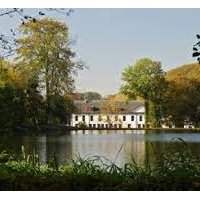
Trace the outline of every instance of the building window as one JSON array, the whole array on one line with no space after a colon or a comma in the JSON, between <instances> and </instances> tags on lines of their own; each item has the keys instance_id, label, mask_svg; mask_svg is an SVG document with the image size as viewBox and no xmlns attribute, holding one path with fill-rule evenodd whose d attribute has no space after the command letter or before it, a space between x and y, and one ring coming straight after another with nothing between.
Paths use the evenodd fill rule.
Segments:
<instances>
[{"instance_id":1,"label":"building window","mask_svg":"<svg viewBox=\"0 0 200 200\"><path fill-rule=\"evenodd\" d=\"M117 124L114 124L114 128L117 128Z\"/></svg>"},{"instance_id":2,"label":"building window","mask_svg":"<svg viewBox=\"0 0 200 200\"><path fill-rule=\"evenodd\" d=\"M104 124L101 124L101 128L104 128Z\"/></svg>"},{"instance_id":3,"label":"building window","mask_svg":"<svg viewBox=\"0 0 200 200\"><path fill-rule=\"evenodd\" d=\"M89 128L92 128L92 124L89 124Z\"/></svg>"},{"instance_id":4,"label":"building window","mask_svg":"<svg viewBox=\"0 0 200 200\"><path fill-rule=\"evenodd\" d=\"M109 127L108 124L105 124L105 127L108 128Z\"/></svg>"},{"instance_id":5,"label":"building window","mask_svg":"<svg viewBox=\"0 0 200 200\"><path fill-rule=\"evenodd\" d=\"M126 116L123 116L123 121L126 121Z\"/></svg>"},{"instance_id":6,"label":"building window","mask_svg":"<svg viewBox=\"0 0 200 200\"><path fill-rule=\"evenodd\" d=\"M115 115L115 121L118 121L118 117L119 116Z\"/></svg>"},{"instance_id":7,"label":"building window","mask_svg":"<svg viewBox=\"0 0 200 200\"><path fill-rule=\"evenodd\" d=\"M75 121L78 121L78 115L75 116Z\"/></svg>"},{"instance_id":8,"label":"building window","mask_svg":"<svg viewBox=\"0 0 200 200\"><path fill-rule=\"evenodd\" d=\"M142 121L143 120L143 116L141 114L139 117L139 121Z\"/></svg>"},{"instance_id":9,"label":"building window","mask_svg":"<svg viewBox=\"0 0 200 200\"><path fill-rule=\"evenodd\" d=\"M123 125L119 124L119 128L122 128L122 126Z\"/></svg>"},{"instance_id":10,"label":"building window","mask_svg":"<svg viewBox=\"0 0 200 200\"><path fill-rule=\"evenodd\" d=\"M98 117L98 121L102 121L102 118L100 114Z\"/></svg>"},{"instance_id":11,"label":"building window","mask_svg":"<svg viewBox=\"0 0 200 200\"><path fill-rule=\"evenodd\" d=\"M96 124L93 124L93 128L96 128Z\"/></svg>"},{"instance_id":12,"label":"building window","mask_svg":"<svg viewBox=\"0 0 200 200\"><path fill-rule=\"evenodd\" d=\"M82 116L82 121L85 122L85 115Z\"/></svg>"},{"instance_id":13,"label":"building window","mask_svg":"<svg viewBox=\"0 0 200 200\"><path fill-rule=\"evenodd\" d=\"M134 115L131 116L131 121L134 121Z\"/></svg>"},{"instance_id":14,"label":"building window","mask_svg":"<svg viewBox=\"0 0 200 200\"><path fill-rule=\"evenodd\" d=\"M93 115L90 116L90 121L93 121Z\"/></svg>"},{"instance_id":15,"label":"building window","mask_svg":"<svg viewBox=\"0 0 200 200\"><path fill-rule=\"evenodd\" d=\"M98 128L101 128L101 126L102 125L98 124Z\"/></svg>"},{"instance_id":16,"label":"building window","mask_svg":"<svg viewBox=\"0 0 200 200\"><path fill-rule=\"evenodd\" d=\"M128 124L128 128L131 128L131 124Z\"/></svg>"}]
</instances>

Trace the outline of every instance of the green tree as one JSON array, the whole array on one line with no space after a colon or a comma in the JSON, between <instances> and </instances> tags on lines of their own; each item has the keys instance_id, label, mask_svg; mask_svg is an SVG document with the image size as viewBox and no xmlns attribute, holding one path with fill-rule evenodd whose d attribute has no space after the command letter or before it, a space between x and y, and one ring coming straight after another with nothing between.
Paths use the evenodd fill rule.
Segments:
<instances>
[{"instance_id":1,"label":"green tree","mask_svg":"<svg viewBox=\"0 0 200 200\"><path fill-rule=\"evenodd\" d=\"M49 106L53 104L50 101L52 96L58 95L62 96L70 92L74 89L74 75L78 69L83 69L82 63L74 61L75 54L70 48L69 30L66 24L47 18L45 18L40 20L34 21L31 20L23 24L20 28L22 36L17 42L18 46L17 51L17 57L18 65L20 69L27 77L28 81L32 80L37 81L41 91L45 90L46 108L46 122L49 123L49 119L51 108Z\"/></svg>"},{"instance_id":2,"label":"green tree","mask_svg":"<svg viewBox=\"0 0 200 200\"><path fill-rule=\"evenodd\" d=\"M197 128L200 124L199 125L200 117L200 84L199 80L191 79L181 76L177 76L176 79L172 80L169 81L168 88L165 93L165 97L164 112L165 119L167 119L170 117L171 121L177 126L175 127L183 127L185 121L192 122Z\"/></svg>"},{"instance_id":3,"label":"green tree","mask_svg":"<svg viewBox=\"0 0 200 200\"><path fill-rule=\"evenodd\" d=\"M51 117L54 124L60 123L69 124L70 124L71 112L72 114L75 110L75 106L72 99L68 96L63 96L55 95L50 97L51 99L51 103L50 107L51 111Z\"/></svg>"},{"instance_id":4,"label":"green tree","mask_svg":"<svg viewBox=\"0 0 200 200\"><path fill-rule=\"evenodd\" d=\"M164 94L165 98L164 98L166 102L163 104L164 110L165 119L169 119L178 127L183 127L184 123L184 121L188 121L192 122L195 126L199 127L200 115L200 71L199 64L197 63L192 63L194 64L189 64L178 67L171 70L167 72L166 77L166 78L168 82L168 88Z\"/></svg>"},{"instance_id":5,"label":"green tree","mask_svg":"<svg viewBox=\"0 0 200 200\"><path fill-rule=\"evenodd\" d=\"M43 97L38 89L38 87L37 82L29 82L24 91L25 98L24 99L24 105L25 109L26 119L24 122L24 123L29 124L39 129L39 125L45 123L45 102Z\"/></svg>"},{"instance_id":6,"label":"green tree","mask_svg":"<svg viewBox=\"0 0 200 200\"><path fill-rule=\"evenodd\" d=\"M0 122L1 128L10 128L14 127L19 124L20 124L24 121L25 117L25 113L24 104L23 99L24 101L24 91L23 91L21 78L20 78L18 73L15 70L14 65L6 61L1 59L0 62Z\"/></svg>"},{"instance_id":7,"label":"green tree","mask_svg":"<svg viewBox=\"0 0 200 200\"><path fill-rule=\"evenodd\" d=\"M153 60L146 58L144 58L139 60L133 65L126 67L122 73L122 79L124 83L121 88L122 92L132 98L136 98L138 96L143 98L145 102L145 109L146 117L145 122L146 120L146 125L147 127L150 123L154 126L160 126L162 114L162 110L161 103L163 99L163 94L167 86L167 84L165 80L165 72L162 70L160 62L152 61Z\"/></svg>"}]
</instances>

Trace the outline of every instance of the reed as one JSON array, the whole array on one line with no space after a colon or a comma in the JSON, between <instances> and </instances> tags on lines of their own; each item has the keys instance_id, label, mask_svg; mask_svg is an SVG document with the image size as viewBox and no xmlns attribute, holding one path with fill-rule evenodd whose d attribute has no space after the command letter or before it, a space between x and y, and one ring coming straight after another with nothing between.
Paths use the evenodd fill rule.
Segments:
<instances>
[{"instance_id":1,"label":"reed","mask_svg":"<svg viewBox=\"0 0 200 200\"><path fill-rule=\"evenodd\" d=\"M46 164L41 164L38 157L34 152L30 155L27 155L22 146L22 155L20 158L16 159L14 155L10 155L4 151L0 154L0 190L200 190L200 158L192 156L190 151L185 144L182 151L161 155L161 159L153 165L149 163L143 167L136 164L133 157L131 162L126 164L122 167L117 166L115 163L110 161L105 158L97 156L83 158L79 157L69 163L59 166L55 155L52 161Z\"/></svg>"}]
</instances>

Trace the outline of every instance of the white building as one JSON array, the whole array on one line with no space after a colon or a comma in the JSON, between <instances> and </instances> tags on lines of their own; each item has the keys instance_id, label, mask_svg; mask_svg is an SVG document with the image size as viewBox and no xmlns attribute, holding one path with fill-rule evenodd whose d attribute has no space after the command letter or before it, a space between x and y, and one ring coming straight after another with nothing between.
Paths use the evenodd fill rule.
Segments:
<instances>
[{"instance_id":1,"label":"white building","mask_svg":"<svg viewBox=\"0 0 200 200\"><path fill-rule=\"evenodd\" d=\"M88 102L80 101L75 101L75 104L77 108L77 112L73 114L72 113L71 125L72 127L76 127L85 126L91 128L140 128L144 128L145 124L145 119L144 115L145 111L144 104L142 101L137 101L121 102L120 105L120 110L122 110L118 113L112 114L106 113L101 113L101 107L103 100Z\"/></svg>"}]
</instances>

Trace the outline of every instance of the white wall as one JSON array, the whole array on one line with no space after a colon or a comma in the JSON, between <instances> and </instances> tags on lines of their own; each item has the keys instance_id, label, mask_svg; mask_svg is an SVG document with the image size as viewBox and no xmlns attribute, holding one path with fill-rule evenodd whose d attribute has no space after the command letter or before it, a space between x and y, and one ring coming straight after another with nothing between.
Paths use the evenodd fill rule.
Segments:
<instances>
[{"instance_id":1,"label":"white wall","mask_svg":"<svg viewBox=\"0 0 200 200\"><path fill-rule=\"evenodd\" d=\"M145 121L144 113L136 113L132 114L72 114L71 126L75 127L76 126L81 123L84 123L89 127L89 125L93 127L94 127L94 123L96 127L98 127L98 123L102 128L102 124L106 129L106 123L108 127L108 125L112 123L113 127L117 125L117 128L121 127L120 126L120 124L122 128L140 128L144 127ZM124 122L123 120L123 116L125 116L126 120ZM131 120L132 116L134 116L134 121ZM85 122L83 120L83 116L85 116ZM93 121L91 121L91 116L93 116ZM75 120L77 115L78 119L78 121ZM101 116L101 120L99 120L99 116ZM109 120L107 120L107 116L109 116ZM117 120L115 119L116 115L118 119ZM141 120L142 117L142 122Z\"/></svg>"}]
</instances>

